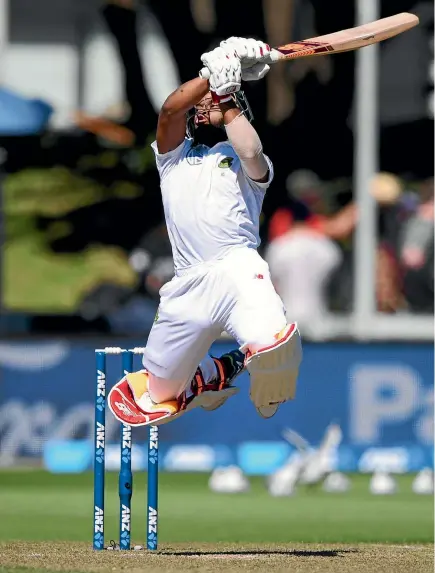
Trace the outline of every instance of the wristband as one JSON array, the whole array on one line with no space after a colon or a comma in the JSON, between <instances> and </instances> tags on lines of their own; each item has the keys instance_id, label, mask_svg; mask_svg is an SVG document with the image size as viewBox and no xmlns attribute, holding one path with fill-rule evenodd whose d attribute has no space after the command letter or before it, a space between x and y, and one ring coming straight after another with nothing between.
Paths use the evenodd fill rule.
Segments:
<instances>
[{"instance_id":1,"label":"wristband","mask_svg":"<svg viewBox=\"0 0 435 573\"><path fill-rule=\"evenodd\" d=\"M215 103L219 104L228 102L232 100L232 94L228 94L221 96L212 91L211 90L211 94L213 103Z\"/></svg>"}]
</instances>

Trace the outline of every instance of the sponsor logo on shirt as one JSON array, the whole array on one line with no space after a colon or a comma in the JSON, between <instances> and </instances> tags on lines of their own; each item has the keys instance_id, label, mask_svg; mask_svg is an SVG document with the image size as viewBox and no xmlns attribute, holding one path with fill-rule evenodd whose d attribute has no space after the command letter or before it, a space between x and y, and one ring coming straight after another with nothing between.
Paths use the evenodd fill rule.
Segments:
<instances>
[{"instance_id":1,"label":"sponsor logo on shirt","mask_svg":"<svg viewBox=\"0 0 435 573\"><path fill-rule=\"evenodd\" d=\"M195 146L190 149L186 156L187 161L190 165L194 166L202 164L205 155L207 154L208 148L207 146L200 144Z\"/></svg>"},{"instance_id":2,"label":"sponsor logo on shirt","mask_svg":"<svg viewBox=\"0 0 435 573\"><path fill-rule=\"evenodd\" d=\"M235 158L229 157L225 157L223 160L222 159L218 165L219 168L229 168L232 166L234 159Z\"/></svg>"}]
</instances>

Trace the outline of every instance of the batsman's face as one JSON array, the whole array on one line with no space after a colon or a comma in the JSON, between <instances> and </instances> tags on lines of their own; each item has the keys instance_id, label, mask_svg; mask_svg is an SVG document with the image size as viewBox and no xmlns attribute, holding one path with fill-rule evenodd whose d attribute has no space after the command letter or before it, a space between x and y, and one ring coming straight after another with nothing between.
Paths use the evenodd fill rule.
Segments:
<instances>
[{"instance_id":1,"label":"batsman's face","mask_svg":"<svg viewBox=\"0 0 435 573\"><path fill-rule=\"evenodd\" d=\"M197 127L200 125L211 125L215 127L223 127L223 115L218 104L212 102L212 98L209 92L195 107L195 126Z\"/></svg>"}]
</instances>

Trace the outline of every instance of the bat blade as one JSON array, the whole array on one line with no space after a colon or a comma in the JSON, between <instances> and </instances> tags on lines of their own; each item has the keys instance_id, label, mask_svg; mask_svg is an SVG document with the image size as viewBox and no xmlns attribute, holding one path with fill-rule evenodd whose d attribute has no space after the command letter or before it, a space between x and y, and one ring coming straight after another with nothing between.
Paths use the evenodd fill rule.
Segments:
<instances>
[{"instance_id":1,"label":"bat blade","mask_svg":"<svg viewBox=\"0 0 435 573\"><path fill-rule=\"evenodd\" d=\"M275 63L279 61L290 60L306 57L321 56L356 50L394 37L418 25L420 19L412 13L401 13L396 15L378 20L364 25L317 37L291 43L272 49L268 57L263 60L267 63ZM200 77L207 79L211 76L207 68L203 68L200 73Z\"/></svg>"},{"instance_id":2,"label":"bat blade","mask_svg":"<svg viewBox=\"0 0 435 573\"><path fill-rule=\"evenodd\" d=\"M332 54L355 50L366 46L386 40L404 32L418 25L419 21L418 17L409 13L401 13L390 17L385 18L360 26L313 38L284 45L273 49L270 57L272 62L295 59L299 58Z\"/></svg>"}]
</instances>

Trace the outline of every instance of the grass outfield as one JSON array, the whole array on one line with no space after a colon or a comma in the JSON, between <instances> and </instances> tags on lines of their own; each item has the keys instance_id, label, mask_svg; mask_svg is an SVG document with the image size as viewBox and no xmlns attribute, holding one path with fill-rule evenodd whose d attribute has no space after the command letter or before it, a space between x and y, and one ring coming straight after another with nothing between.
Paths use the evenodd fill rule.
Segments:
<instances>
[{"instance_id":1,"label":"grass outfield","mask_svg":"<svg viewBox=\"0 0 435 573\"><path fill-rule=\"evenodd\" d=\"M232 495L213 494L207 489L207 475L160 474L159 518L160 550L158 556L142 552L94 554L90 548L92 528L92 474L76 475L52 475L38 471L18 472L0 471L0 572L5 573L11 571L111 571L121 569L155 571L178 571L182 570L215 571L241 570L248 571L290 571L294 573L340 571L386 571L419 573L433 571L433 551L429 543L433 542L433 497L417 496L411 492L412 476L399 476L399 494L389 497L376 497L368 494L368 477L352 476L352 491L346 494L327 494L319 490L301 490L292 498L269 498L261 478L252 480L252 489L248 494ZM134 543L144 544L146 475L135 474L132 529ZM107 474L106 501L106 542L117 538L118 518L117 474Z\"/></svg>"},{"instance_id":2,"label":"grass outfield","mask_svg":"<svg viewBox=\"0 0 435 573\"><path fill-rule=\"evenodd\" d=\"M251 493L236 495L212 494L207 487L207 476L200 474L177 474L161 473L160 478L159 513L160 543L192 543L238 542L242 543L337 542L427 543L433 541L433 497L416 495L411 492L412 476L399 477L400 494L389 497L378 497L368 494L368 478L364 476L353 476L352 489L348 494L327 494L320 491L299 491L296 496L289 498L270 498L261 479L252 480ZM92 473L77 475L52 475L38 471L23 472L0 472L0 540L43 541L91 541L92 519ZM145 474L136 474L134 483L132 536L137 543L143 543L145 530L146 484ZM106 487L106 541L117 538L119 503L117 492L117 474L108 473Z\"/></svg>"}]
</instances>

